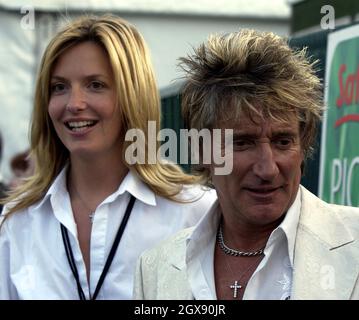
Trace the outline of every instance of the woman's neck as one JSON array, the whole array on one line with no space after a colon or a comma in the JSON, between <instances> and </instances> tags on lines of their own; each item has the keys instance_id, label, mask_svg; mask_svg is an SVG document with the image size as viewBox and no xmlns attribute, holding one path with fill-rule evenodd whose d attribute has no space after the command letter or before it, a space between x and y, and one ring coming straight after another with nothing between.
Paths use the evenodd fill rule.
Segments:
<instances>
[{"instance_id":1,"label":"woman's neck","mask_svg":"<svg viewBox=\"0 0 359 320\"><path fill-rule=\"evenodd\" d=\"M96 158L91 160L72 157L70 160L70 166L68 174L68 182L67 186L71 196L73 196L73 190L76 190L82 198L97 205L116 190L119 186L128 172L128 169L123 162L121 158L113 159L102 159Z\"/></svg>"}]
</instances>

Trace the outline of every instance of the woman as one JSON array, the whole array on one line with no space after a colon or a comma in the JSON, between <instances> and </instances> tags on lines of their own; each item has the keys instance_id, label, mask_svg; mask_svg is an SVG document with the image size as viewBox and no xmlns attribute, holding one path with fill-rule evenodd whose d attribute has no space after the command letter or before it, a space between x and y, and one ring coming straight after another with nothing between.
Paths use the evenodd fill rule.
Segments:
<instances>
[{"instance_id":1,"label":"woman","mask_svg":"<svg viewBox=\"0 0 359 320\"><path fill-rule=\"evenodd\" d=\"M203 192L199 188L184 186L194 182L194 177L185 174L175 165L159 163L127 165L124 155L128 144L125 140L126 131L134 128L142 130L146 136L148 121L160 121L159 98L146 45L137 30L124 20L111 16L83 17L71 23L58 33L49 44L42 59L36 88L34 108L31 126L31 152L35 162L35 173L29 179L9 196L4 212L5 218L0 231L0 299L128 299L132 297L133 274L136 260L140 253L180 229L194 224L208 209L215 197L212 192Z\"/></svg>"}]
</instances>

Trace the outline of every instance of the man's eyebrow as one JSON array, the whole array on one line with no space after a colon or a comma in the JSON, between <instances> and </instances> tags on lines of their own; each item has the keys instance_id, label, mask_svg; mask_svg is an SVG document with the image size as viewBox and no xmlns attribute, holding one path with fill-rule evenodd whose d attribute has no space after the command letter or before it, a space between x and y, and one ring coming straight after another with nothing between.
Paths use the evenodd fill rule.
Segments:
<instances>
[{"instance_id":1,"label":"man's eyebrow","mask_svg":"<svg viewBox=\"0 0 359 320\"><path fill-rule=\"evenodd\" d=\"M260 135L259 133L251 132L244 132L238 131L233 133L233 139L254 139L259 137ZM293 137L297 136L297 132L294 130L282 129L284 130L277 130L273 132L272 133L272 137Z\"/></svg>"},{"instance_id":2,"label":"man's eyebrow","mask_svg":"<svg viewBox=\"0 0 359 320\"><path fill-rule=\"evenodd\" d=\"M276 136L292 137L297 135L297 132L295 130L291 130L286 129L282 130L278 130L273 132L272 135L273 136L278 137Z\"/></svg>"},{"instance_id":3,"label":"man's eyebrow","mask_svg":"<svg viewBox=\"0 0 359 320\"><path fill-rule=\"evenodd\" d=\"M238 131L233 133L233 139L251 139L259 137L257 136L259 135L255 133L243 132Z\"/></svg>"}]
</instances>

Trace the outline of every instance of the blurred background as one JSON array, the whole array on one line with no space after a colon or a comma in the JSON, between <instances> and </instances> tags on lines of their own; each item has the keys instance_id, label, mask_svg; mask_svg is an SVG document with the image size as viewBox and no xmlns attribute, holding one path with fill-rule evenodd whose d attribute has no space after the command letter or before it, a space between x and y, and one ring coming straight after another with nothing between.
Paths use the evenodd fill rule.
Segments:
<instances>
[{"instance_id":1,"label":"blurred background","mask_svg":"<svg viewBox=\"0 0 359 320\"><path fill-rule=\"evenodd\" d=\"M129 21L137 27L144 37L150 49L162 100L162 109L163 113L162 126L179 130L183 125L180 115L180 74L177 65L177 58L190 52L192 47L205 40L210 33L220 33L236 31L242 28L252 28L267 31L272 31L280 35L289 37L291 46L296 47L308 46L312 59L320 59L318 74L324 80L324 71L327 34L333 30L328 23L323 25L322 20L325 13L320 12L324 5L331 5L335 10L335 28L357 23L359 15L359 0L337 1L309 0L184 0L104 0L100 1L84 0L0 0L0 99L1 103L0 130L2 135L3 151L1 166L1 173L5 182L10 182L15 176L10 162L29 148L28 127L31 114L34 88L39 60L50 38L64 22L78 15L91 13L95 14L110 13L117 15ZM319 161L317 153L309 164L303 182L312 192L317 193L318 183L318 169Z\"/></svg>"}]
</instances>

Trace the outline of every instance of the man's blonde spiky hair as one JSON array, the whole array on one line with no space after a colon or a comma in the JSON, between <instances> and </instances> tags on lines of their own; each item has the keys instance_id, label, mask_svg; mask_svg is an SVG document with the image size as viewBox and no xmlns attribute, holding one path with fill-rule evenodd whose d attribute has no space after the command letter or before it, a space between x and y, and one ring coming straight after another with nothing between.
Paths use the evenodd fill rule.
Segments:
<instances>
[{"instance_id":1,"label":"man's blonde spiky hair","mask_svg":"<svg viewBox=\"0 0 359 320\"><path fill-rule=\"evenodd\" d=\"M243 111L247 116L256 114L263 117L284 121L293 113L297 115L300 125L301 145L306 158L311 155L315 140L317 124L323 111L321 83L313 67L316 62L310 63L306 57L306 48L296 52L289 47L286 40L272 33L245 29L238 32L222 35L212 35L190 55L180 59L180 65L187 75L185 84L182 93L182 110L186 125L190 128L200 129L205 128L214 129L221 121L232 120L238 120ZM196 170L202 174L205 181L209 179L209 170L199 165Z\"/></svg>"}]
</instances>

